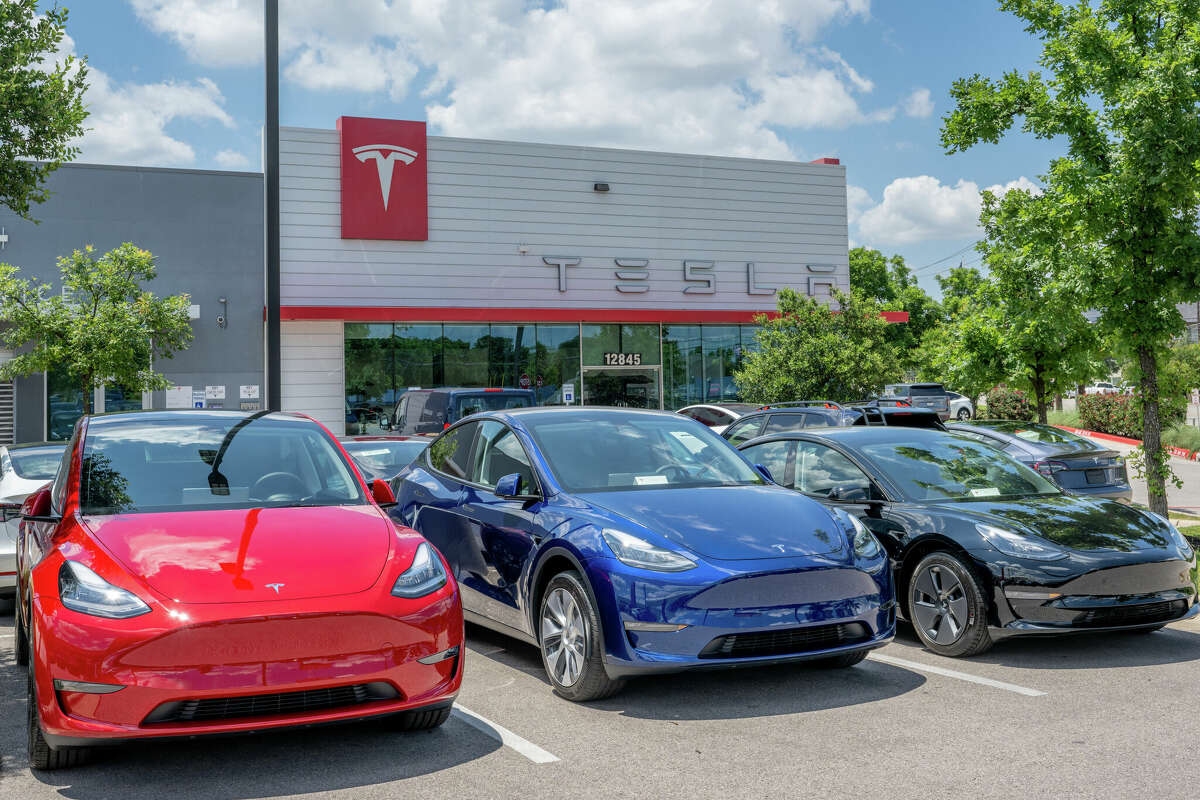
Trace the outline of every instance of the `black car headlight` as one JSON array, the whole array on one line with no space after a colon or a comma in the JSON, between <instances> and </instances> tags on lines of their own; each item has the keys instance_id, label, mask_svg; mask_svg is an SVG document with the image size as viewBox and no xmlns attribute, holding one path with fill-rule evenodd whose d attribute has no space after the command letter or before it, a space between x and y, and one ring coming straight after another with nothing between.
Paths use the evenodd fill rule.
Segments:
<instances>
[{"instance_id":1,"label":"black car headlight","mask_svg":"<svg viewBox=\"0 0 1200 800\"><path fill-rule=\"evenodd\" d=\"M1069 554L1064 550L1048 542L1032 536L985 524L976 524L976 529L985 540L1001 553L1017 557L1045 561L1058 560L1067 558Z\"/></svg>"},{"instance_id":2,"label":"black car headlight","mask_svg":"<svg viewBox=\"0 0 1200 800\"><path fill-rule=\"evenodd\" d=\"M866 560L874 559L882 552L882 548L875 536L858 518L841 509L831 509L831 513L843 526L852 538L853 549L856 557Z\"/></svg>"},{"instance_id":3,"label":"black car headlight","mask_svg":"<svg viewBox=\"0 0 1200 800\"><path fill-rule=\"evenodd\" d=\"M1195 556L1195 551L1188 539L1166 518L1154 512L1146 512L1165 524L1169 532L1170 537L1174 543L1179 549L1181 556L1186 560L1190 560Z\"/></svg>"},{"instance_id":4,"label":"black car headlight","mask_svg":"<svg viewBox=\"0 0 1200 800\"><path fill-rule=\"evenodd\" d=\"M83 614L114 619L123 619L139 616L150 612L151 608L133 593L110 584L85 565L76 561L66 560L60 568L58 578L60 598L65 607Z\"/></svg>"},{"instance_id":5,"label":"black car headlight","mask_svg":"<svg viewBox=\"0 0 1200 800\"><path fill-rule=\"evenodd\" d=\"M425 596L439 589L447 583L448 577L440 559L436 555L428 543L423 542L417 548L412 565L398 577L391 591L392 596L407 598L416 598Z\"/></svg>"}]
</instances>

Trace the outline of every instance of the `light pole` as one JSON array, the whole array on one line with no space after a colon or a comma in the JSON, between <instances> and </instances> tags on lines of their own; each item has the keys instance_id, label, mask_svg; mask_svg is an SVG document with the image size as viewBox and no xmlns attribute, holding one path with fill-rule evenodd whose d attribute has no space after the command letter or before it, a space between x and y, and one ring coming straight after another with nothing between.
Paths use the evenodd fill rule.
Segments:
<instances>
[{"instance_id":1,"label":"light pole","mask_svg":"<svg viewBox=\"0 0 1200 800\"><path fill-rule=\"evenodd\" d=\"M279 82L278 59L278 0L265 0L265 153L264 176L265 180L266 280L266 354L267 410L281 411L280 275L279 156Z\"/></svg>"}]
</instances>

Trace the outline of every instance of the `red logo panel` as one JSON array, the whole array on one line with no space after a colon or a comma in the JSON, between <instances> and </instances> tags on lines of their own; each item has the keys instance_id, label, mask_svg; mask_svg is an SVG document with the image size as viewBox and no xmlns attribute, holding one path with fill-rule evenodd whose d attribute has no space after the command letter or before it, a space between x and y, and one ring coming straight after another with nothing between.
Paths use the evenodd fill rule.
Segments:
<instances>
[{"instance_id":1,"label":"red logo panel","mask_svg":"<svg viewBox=\"0 0 1200 800\"><path fill-rule=\"evenodd\" d=\"M423 241L428 239L427 179L426 158L426 122L340 117L337 124L340 141L341 207L341 237L351 239L379 239Z\"/></svg>"}]
</instances>

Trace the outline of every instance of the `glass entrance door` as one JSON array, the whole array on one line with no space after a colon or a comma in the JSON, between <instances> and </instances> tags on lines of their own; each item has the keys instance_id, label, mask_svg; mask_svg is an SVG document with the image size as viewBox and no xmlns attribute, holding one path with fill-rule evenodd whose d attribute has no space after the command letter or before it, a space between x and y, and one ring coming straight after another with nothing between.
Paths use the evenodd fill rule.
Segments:
<instances>
[{"instance_id":1,"label":"glass entrance door","mask_svg":"<svg viewBox=\"0 0 1200 800\"><path fill-rule=\"evenodd\" d=\"M592 405L656 409L661 408L660 391L660 369L655 366L628 368L584 368L582 401L587 405Z\"/></svg>"}]
</instances>

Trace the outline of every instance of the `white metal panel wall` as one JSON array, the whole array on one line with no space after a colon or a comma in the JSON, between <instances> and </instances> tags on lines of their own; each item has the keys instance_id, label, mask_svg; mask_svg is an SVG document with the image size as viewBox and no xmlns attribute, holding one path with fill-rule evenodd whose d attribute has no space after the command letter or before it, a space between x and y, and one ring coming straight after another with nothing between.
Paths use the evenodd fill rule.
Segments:
<instances>
[{"instance_id":1,"label":"white metal panel wall","mask_svg":"<svg viewBox=\"0 0 1200 800\"><path fill-rule=\"evenodd\" d=\"M343 325L341 321L284 321L281 326L281 398L283 411L297 411L309 414L324 424L336 435L343 435L345 426L344 354Z\"/></svg>"},{"instance_id":2,"label":"white metal panel wall","mask_svg":"<svg viewBox=\"0 0 1200 800\"><path fill-rule=\"evenodd\" d=\"M434 137L427 142L429 241L341 240L338 133L330 130L281 129L281 277L283 306L370 306L725 309L764 310L775 308L774 296L748 294L746 262L754 262L759 286L809 288L809 277L829 278L808 268L833 266L837 285L848 290L848 241L844 166ZM615 258L649 259L648 292L622 293L616 290ZM714 260L715 294L684 293L683 260ZM579 265L567 268L568 291L559 292L557 267L542 263L546 256L580 257ZM593 192L594 182L610 183L609 193Z\"/></svg>"}]
</instances>

